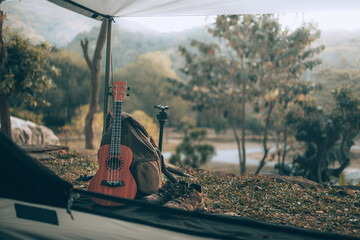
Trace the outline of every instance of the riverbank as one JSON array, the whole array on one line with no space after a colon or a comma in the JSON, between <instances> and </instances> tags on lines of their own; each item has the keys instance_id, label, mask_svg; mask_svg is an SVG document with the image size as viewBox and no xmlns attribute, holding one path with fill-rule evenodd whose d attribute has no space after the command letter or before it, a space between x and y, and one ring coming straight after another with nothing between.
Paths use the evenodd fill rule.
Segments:
<instances>
[{"instance_id":1,"label":"riverbank","mask_svg":"<svg viewBox=\"0 0 360 240\"><path fill-rule=\"evenodd\" d=\"M231 131L224 134L218 135L212 130L208 129L208 137L205 143L213 145L216 150L216 154L211 161L202 167L202 168L210 170L222 170L231 172L236 174L240 174L237 145ZM263 148L261 138L257 136L248 136L248 139L246 143L247 163L247 173L255 173L256 170L263 155ZM165 159L169 159L170 155L175 151L177 145L181 143L183 135L173 130L174 129L167 128L164 133L163 150ZM94 160L96 160L96 154L97 150L84 150L84 140L82 136L72 137L67 136L67 138L61 137L60 138L61 143L69 145L70 152L77 152L82 155L83 154L93 156ZM352 147L350 157L351 161L349 166L344 171L345 175L358 175L355 179L359 178L360 180L360 142L358 142ZM274 159L271 161L267 160L265 165L260 173L267 174L276 174L274 166L278 160ZM268 143L268 147L272 149L268 155L268 159L271 159L271 155L274 151L275 144L270 141ZM291 163L294 152L289 151L285 162ZM97 146L100 142L100 138L96 138Z\"/></svg>"}]
</instances>

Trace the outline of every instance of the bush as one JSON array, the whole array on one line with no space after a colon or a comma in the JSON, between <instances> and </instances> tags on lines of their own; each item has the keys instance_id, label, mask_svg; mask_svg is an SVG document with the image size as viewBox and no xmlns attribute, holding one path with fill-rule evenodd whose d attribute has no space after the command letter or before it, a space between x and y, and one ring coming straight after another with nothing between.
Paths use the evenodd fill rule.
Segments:
<instances>
[{"instance_id":1,"label":"bush","mask_svg":"<svg viewBox=\"0 0 360 240\"><path fill-rule=\"evenodd\" d=\"M264 129L264 125L262 121L258 118L253 116L247 116L246 119L246 128L252 132L253 134L257 135L261 135L263 133Z\"/></svg>"},{"instance_id":2,"label":"bush","mask_svg":"<svg viewBox=\"0 0 360 240\"><path fill-rule=\"evenodd\" d=\"M84 133L85 125L85 119L88 112L89 107L88 103L87 105L83 105L75 109L75 113L73 118L71 120L69 132L80 135ZM103 127L103 112L99 112L95 114L95 122L94 120L95 127L94 125L95 133L96 135L101 134Z\"/></svg>"},{"instance_id":3,"label":"bush","mask_svg":"<svg viewBox=\"0 0 360 240\"><path fill-rule=\"evenodd\" d=\"M150 135L152 137L153 137L155 142L157 142L158 136L158 127L157 125L150 116L148 116L144 111L138 110L136 110L131 113L131 114L134 118L142 124Z\"/></svg>"},{"instance_id":4,"label":"bush","mask_svg":"<svg viewBox=\"0 0 360 240\"><path fill-rule=\"evenodd\" d=\"M194 128L196 125L196 120L192 118L187 116L183 116L180 120L181 121L177 124L176 129L178 131L184 131L188 129Z\"/></svg>"},{"instance_id":5,"label":"bush","mask_svg":"<svg viewBox=\"0 0 360 240\"><path fill-rule=\"evenodd\" d=\"M215 153L215 148L211 145L201 143L205 140L207 133L206 129L201 128L191 129L193 130L184 129L184 137L182 143L176 147L176 153L171 155L169 162L175 165L185 167L192 167L196 168L207 163Z\"/></svg>"},{"instance_id":6,"label":"bush","mask_svg":"<svg viewBox=\"0 0 360 240\"><path fill-rule=\"evenodd\" d=\"M10 108L10 111L11 115L17 117L21 119L30 121L35 123L39 125L42 125L43 123L43 115L41 114L37 114L31 111L22 109L14 108Z\"/></svg>"},{"instance_id":7,"label":"bush","mask_svg":"<svg viewBox=\"0 0 360 240\"><path fill-rule=\"evenodd\" d=\"M229 125L228 120L223 117L221 117L215 116L212 120L211 125L214 130L216 134L219 134L226 131L229 127Z\"/></svg>"}]
</instances>

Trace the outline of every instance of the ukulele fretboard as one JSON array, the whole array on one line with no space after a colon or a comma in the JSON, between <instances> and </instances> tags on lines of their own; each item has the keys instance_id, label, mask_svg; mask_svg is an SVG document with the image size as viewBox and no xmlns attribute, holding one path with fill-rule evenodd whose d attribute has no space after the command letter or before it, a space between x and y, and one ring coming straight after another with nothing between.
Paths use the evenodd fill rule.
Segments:
<instances>
[{"instance_id":1,"label":"ukulele fretboard","mask_svg":"<svg viewBox=\"0 0 360 240\"><path fill-rule=\"evenodd\" d=\"M120 155L121 135L121 122L122 102L118 101L115 101L114 108L114 114L112 126L111 138L110 151L110 155L114 156Z\"/></svg>"}]
</instances>

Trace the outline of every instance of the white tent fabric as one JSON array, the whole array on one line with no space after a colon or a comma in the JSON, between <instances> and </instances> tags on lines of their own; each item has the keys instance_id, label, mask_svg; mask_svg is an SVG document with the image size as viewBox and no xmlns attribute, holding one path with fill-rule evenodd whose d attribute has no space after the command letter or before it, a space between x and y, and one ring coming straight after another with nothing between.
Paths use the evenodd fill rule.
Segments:
<instances>
[{"instance_id":1,"label":"white tent fabric","mask_svg":"<svg viewBox=\"0 0 360 240\"><path fill-rule=\"evenodd\" d=\"M143 17L166 16L203 16L229 14L251 14L274 13L307 12L339 11L360 10L360 0L267 0L48 0L65 8L96 19L101 20L105 17Z\"/></svg>"},{"instance_id":2,"label":"white tent fabric","mask_svg":"<svg viewBox=\"0 0 360 240\"><path fill-rule=\"evenodd\" d=\"M91 239L107 239L111 240L128 239L137 240L150 239L172 239L176 240L189 239L199 240L210 239L181 233L122 220L114 219L72 210L73 219L66 211L66 209L46 206L4 198L0 198L0 237L2 240L13 239L27 239L31 240L46 239L76 240ZM56 221L50 221L49 217L39 216L39 212L45 213L44 215L50 214Z\"/></svg>"}]
</instances>

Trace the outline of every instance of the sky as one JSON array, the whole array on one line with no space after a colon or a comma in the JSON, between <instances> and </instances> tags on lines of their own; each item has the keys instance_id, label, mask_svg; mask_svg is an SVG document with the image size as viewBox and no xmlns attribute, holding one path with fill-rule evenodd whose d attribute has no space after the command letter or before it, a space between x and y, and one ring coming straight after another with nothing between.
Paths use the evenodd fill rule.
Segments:
<instances>
[{"instance_id":1,"label":"sky","mask_svg":"<svg viewBox=\"0 0 360 240\"><path fill-rule=\"evenodd\" d=\"M298 13L278 14L281 24L289 26L290 29L294 29L303 22L312 22L317 23L320 30L342 29L352 31L360 29L360 11L349 11L345 12L316 12ZM124 19L136 22L159 32L177 32L192 28L193 27L203 26L207 24L211 24L214 20L215 16L195 16L193 17L159 17L127 18Z\"/></svg>"}]
</instances>

